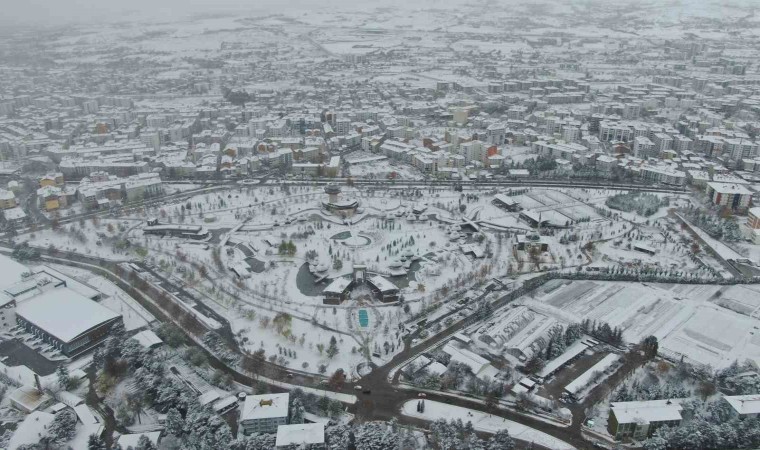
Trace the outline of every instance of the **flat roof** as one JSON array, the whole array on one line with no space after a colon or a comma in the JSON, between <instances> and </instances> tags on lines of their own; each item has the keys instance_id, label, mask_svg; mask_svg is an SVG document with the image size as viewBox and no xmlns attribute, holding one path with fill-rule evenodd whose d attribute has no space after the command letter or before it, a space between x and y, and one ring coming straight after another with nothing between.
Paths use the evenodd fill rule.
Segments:
<instances>
[{"instance_id":1,"label":"flat roof","mask_svg":"<svg viewBox=\"0 0 760 450\"><path fill-rule=\"evenodd\" d=\"M255 420L269 418L287 417L288 413L289 393L280 393L278 394L252 395L246 397L240 416L240 421Z\"/></svg>"},{"instance_id":2,"label":"flat roof","mask_svg":"<svg viewBox=\"0 0 760 450\"><path fill-rule=\"evenodd\" d=\"M74 407L73 408L77 416L81 422L85 425L94 425L99 423L99 422L94 415L88 405L81 404Z\"/></svg>"},{"instance_id":3,"label":"flat roof","mask_svg":"<svg viewBox=\"0 0 760 450\"><path fill-rule=\"evenodd\" d=\"M96 299L102 294L94 288L54 269L46 265L38 266L32 270L37 278L47 275L66 283L66 287L70 288L80 294L90 299Z\"/></svg>"},{"instance_id":4,"label":"flat roof","mask_svg":"<svg viewBox=\"0 0 760 450\"><path fill-rule=\"evenodd\" d=\"M21 386L10 393L9 397L11 401L16 403L29 411L33 411L37 409L52 398L49 395L43 392L39 392L35 386Z\"/></svg>"},{"instance_id":5,"label":"flat roof","mask_svg":"<svg viewBox=\"0 0 760 450\"><path fill-rule=\"evenodd\" d=\"M66 287L49 290L33 298L23 302L19 305L16 312L19 316L60 340L67 343L89 330L108 321L121 317L121 315L85 297L71 289Z\"/></svg>"},{"instance_id":6,"label":"flat roof","mask_svg":"<svg viewBox=\"0 0 760 450\"><path fill-rule=\"evenodd\" d=\"M616 402L610 403L610 407L613 412L618 423L637 423L641 422L646 423L668 421L678 421L682 419L681 412L682 408L680 402L684 399L672 399L668 400L652 400L648 401Z\"/></svg>"},{"instance_id":7,"label":"flat roof","mask_svg":"<svg viewBox=\"0 0 760 450\"><path fill-rule=\"evenodd\" d=\"M507 205L515 205L519 204L518 202L511 197L508 196L503 194L495 194L494 199L499 201Z\"/></svg>"},{"instance_id":8,"label":"flat roof","mask_svg":"<svg viewBox=\"0 0 760 450\"><path fill-rule=\"evenodd\" d=\"M346 288L347 288L352 281L348 279L343 277L338 277L333 280L323 291L323 293L339 293L337 294L343 293Z\"/></svg>"},{"instance_id":9,"label":"flat roof","mask_svg":"<svg viewBox=\"0 0 760 450\"><path fill-rule=\"evenodd\" d=\"M471 368L472 371L476 374L480 372L485 366L490 364L488 360L466 349L457 348L449 342L444 346L443 351L451 356L451 361L459 362Z\"/></svg>"},{"instance_id":10,"label":"flat roof","mask_svg":"<svg viewBox=\"0 0 760 450\"><path fill-rule=\"evenodd\" d=\"M751 414L760 414L760 395L754 394L750 395L728 396L724 396L724 398L738 414L742 415Z\"/></svg>"},{"instance_id":11,"label":"flat roof","mask_svg":"<svg viewBox=\"0 0 760 450\"><path fill-rule=\"evenodd\" d=\"M374 285L378 289L382 292L394 291L398 291L398 287L395 284L381 276L377 275L368 278L368 281Z\"/></svg>"},{"instance_id":12,"label":"flat roof","mask_svg":"<svg viewBox=\"0 0 760 450\"><path fill-rule=\"evenodd\" d=\"M276 440L275 444L277 447L293 445L297 446L301 445L316 444L325 444L325 423L311 423L309 424L302 424L280 425L277 430Z\"/></svg>"},{"instance_id":13,"label":"flat roof","mask_svg":"<svg viewBox=\"0 0 760 450\"><path fill-rule=\"evenodd\" d=\"M17 262L8 256L3 254L0 257L0 282L0 288L4 288L20 281L23 273L29 272L29 269L25 266Z\"/></svg>"},{"instance_id":14,"label":"flat roof","mask_svg":"<svg viewBox=\"0 0 760 450\"><path fill-rule=\"evenodd\" d=\"M221 396L216 390L211 390L198 397L198 402L203 406L219 400Z\"/></svg>"},{"instance_id":15,"label":"flat roof","mask_svg":"<svg viewBox=\"0 0 760 450\"><path fill-rule=\"evenodd\" d=\"M150 348L162 344L163 342L153 331L149 330L143 330L132 337L139 342L144 348Z\"/></svg>"},{"instance_id":16,"label":"flat roof","mask_svg":"<svg viewBox=\"0 0 760 450\"><path fill-rule=\"evenodd\" d=\"M724 194L730 194L751 195L752 193L743 184L730 183L708 182L707 185L712 189L719 193Z\"/></svg>"},{"instance_id":17,"label":"flat roof","mask_svg":"<svg viewBox=\"0 0 760 450\"><path fill-rule=\"evenodd\" d=\"M30 414L18 425L11 438L8 444L8 448L15 449L21 446L29 444L35 444L39 443L41 437L45 434L48 427L53 421L55 415L45 412L35 411Z\"/></svg>"}]
</instances>

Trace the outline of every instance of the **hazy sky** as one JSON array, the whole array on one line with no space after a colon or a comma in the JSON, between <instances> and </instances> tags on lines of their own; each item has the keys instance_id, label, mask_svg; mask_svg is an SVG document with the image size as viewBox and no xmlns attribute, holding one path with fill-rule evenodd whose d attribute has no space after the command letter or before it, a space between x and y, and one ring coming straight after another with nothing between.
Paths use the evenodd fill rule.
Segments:
<instances>
[{"instance_id":1,"label":"hazy sky","mask_svg":"<svg viewBox=\"0 0 760 450\"><path fill-rule=\"evenodd\" d=\"M154 20L174 20L196 14L237 12L243 14L268 13L277 13L289 11L303 12L316 9L332 9L373 8L386 5L410 5L409 0L0 0L0 23L19 26L40 24L45 25L61 25L73 22L86 22L110 21L142 17ZM432 5L445 6L472 3L472 0L412 0L414 5L427 6ZM514 0L496 0L506 2Z\"/></svg>"},{"instance_id":2,"label":"hazy sky","mask_svg":"<svg viewBox=\"0 0 760 450\"><path fill-rule=\"evenodd\" d=\"M292 11L303 12L317 8L321 10L338 8L342 10L357 8L371 8L382 6L427 7L425 6L451 7L457 4L472 4L473 0L0 0L0 23L6 26L11 25L23 26L34 25L63 25L73 22L95 23L134 18L146 18L163 21L180 19L194 14L214 12L222 13L235 12L246 14ZM652 2L667 4L680 9L688 10L692 8L694 3L716 2L720 4L752 4L760 0L648 0ZM527 2L533 1L544 3L548 0L492 0L493 4L505 6L514 1ZM618 2L631 2L638 3L638 0L612 0ZM575 0L586 4L589 0ZM608 2L611 0L591 0Z\"/></svg>"}]
</instances>

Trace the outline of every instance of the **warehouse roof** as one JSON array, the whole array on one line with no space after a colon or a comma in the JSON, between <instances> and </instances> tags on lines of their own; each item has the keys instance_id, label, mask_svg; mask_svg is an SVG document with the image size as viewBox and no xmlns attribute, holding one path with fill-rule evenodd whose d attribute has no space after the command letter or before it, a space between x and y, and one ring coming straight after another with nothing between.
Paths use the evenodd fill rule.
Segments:
<instances>
[{"instance_id":1,"label":"warehouse roof","mask_svg":"<svg viewBox=\"0 0 760 450\"><path fill-rule=\"evenodd\" d=\"M17 309L17 315L58 339L66 343L70 342L82 334L95 327L122 316L68 288L60 288L46 291L38 296L20 304Z\"/></svg>"}]
</instances>

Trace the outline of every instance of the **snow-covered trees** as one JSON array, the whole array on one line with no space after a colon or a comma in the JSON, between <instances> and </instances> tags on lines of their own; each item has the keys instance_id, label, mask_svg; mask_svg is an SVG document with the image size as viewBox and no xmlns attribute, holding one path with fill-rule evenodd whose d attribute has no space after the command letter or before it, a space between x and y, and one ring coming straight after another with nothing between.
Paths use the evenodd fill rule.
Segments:
<instances>
[{"instance_id":1,"label":"snow-covered trees","mask_svg":"<svg viewBox=\"0 0 760 450\"><path fill-rule=\"evenodd\" d=\"M106 444L102 438L95 434L91 434L88 439L88 445L87 450L107 450Z\"/></svg>"},{"instance_id":2,"label":"snow-covered trees","mask_svg":"<svg viewBox=\"0 0 760 450\"><path fill-rule=\"evenodd\" d=\"M224 420L207 407L202 407L194 402L186 414L184 432L182 436L182 441L186 448L191 448L199 450L214 450L227 447L233 439L230 428Z\"/></svg>"},{"instance_id":3,"label":"snow-covered trees","mask_svg":"<svg viewBox=\"0 0 760 450\"><path fill-rule=\"evenodd\" d=\"M736 375L754 369L753 363L749 361L742 364L735 362L730 365L716 374L716 378L719 385L739 395L756 394L760 394L760 380L756 377L741 377Z\"/></svg>"},{"instance_id":4,"label":"snow-covered trees","mask_svg":"<svg viewBox=\"0 0 760 450\"><path fill-rule=\"evenodd\" d=\"M643 216L650 216L657 212L661 205L659 197L653 194L632 192L614 195L608 198L605 203L607 207L627 212L635 212Z\"/></svg>"},{"instance_id":5,"label":"snow-covered trees","mask_svg":"<svg viewBox=\"0 0 760 450\"><path fill-rule=\"evenodd\" d=\"M623 343L622 334L623 330L617 327L613 328L606 322L600 322L592 321L588 319L584 319L580 325L583 332L603 341L613 345L620 345Z\"/></svg>"},{"instance_id":6,"label":"snow-covered trees","mask_svg":"<svg viewBox=\"0 0 760 450\"><path fill-rule=\"evenodd\" d=\"M211 349L217 357L229 365L234 366L239 362L240 356L232 350L229 347L219 335L212 331L208 331L203 337L203 343Z\"/></svg>"},{"instance_id":7,"label":"snow-covered trees","mask_svg":"<svg viewBox=\"0 0 760 450\"><path fill-rule=\"evenodd\" d=\"M335 426L328 426L325 430L325 438L328 450L348 450L351 443L351 428L345 425L337 425Z\"/></svg>"},{"instance_id":8,"label":"snow-covered trees","mask_svg":"<svg viewBox=\"0 0 760 450\"><path fill-rule=\"evenodd\" d=\"M338 354L339 350L337 346L337 341L335 337L336 336L331 336L330 340L329 345L326 351L328 358L333 358Z\"/></svg>"},{"instance_id":9,"label":"snow-covered trees","mask_svg":"<svg viewBox=\"0 0 760 450\"><path fill-rule=\"evenodd\" d=\"M167 432L177 437L181 437L184 433L185 423L178 409L176 408L171 408L167 413L165 421L165 428Z\"/></svg>"},{"instance_id":10,"label":"snow-covered trees","mask_svg":"<svg viewBox=\"0 0 760 450\"><path fill-rule=\"evenodd\" d=\"M647 357L651 359L655 358L657 355L659 347L658 340L655 336L648 336L643 340L641 344L642 350Z\"/></svg>"},{"instance_id":11,"label":"snow-covered trees","mask_svg":"<svg viewBox=\"0 0 760 450\"><path fill-rule=\"evenodd\" d=\"M559 329L552 333L551 334L545 349L545 358L547 361L555 358L559 356L566 351L566 340L564 331L560 326Z\"/></svg>"},{"instance_id":12,"label":"snow-covered trees","mask_svg":"<svg viewBox=\"0 0 760 450\"><path fill-rule=\"evenodd\" d=\"M399 445L399 434L387 422L367 422L358 426L355 431L355 445L357 450L397 450Z\"/></svg>"},{"instance_id":13,"label":"snow-covered trees","mask_svg":"<svg viewBox=\"0 0 760 450\"><path fill-rule=\"evenodd\" d=\"M691 392L681 384L674 381L670 381L665 383L661 383L657 380L646 379L642 381L635 380L629 385L622 385L612 394L611 401L618 402L646 400L654 400L674 398L686 398L691 396Z\"/></svg>"},{"instance_id":14,"label":"snow-covered trees","mask_svg":"<svg viewBox=\"0 0 760 450\"><path fill-rule=\"evenodd\" d=\"M73 411L69 410L64 410L55 415L55 416L47 431L47 435L43 437L41 441L54 448L63 444L71 440L75 434L77 421L76 417Z\"/></svg>"},{"instance_id":15,"label":"snow-covered trees","mask_svg":"<svg viewBox=\"0 0 760 450\"><path fill-rule=\"evenodd\" d=\"M486 447L484 442L476 436L471 422L463 423L461 419L453 420L448 422L444 419L438 419L430 425L430 443L433 448L441 450L484 450Z\"/></svg>"},{"instance_id":16,"label":"snow-covered trees","mask_svg":"<svg viewBox=\"0 0 760 450\"><path fill-rule=\"evenodd\" d=\"M310 393L306 393L301 390L296 388L290 392L291 404L291 411L297 403L301 405L304 412L308 412L319 415L335 418L341 415L344 410L343 404L337 400L332 400L323 396L321 397Z\"/></svg>"},{"instance_id":17,"label":"snow-covered trees","mask_svg":"<svg viewBox=\"0 0 760 450\"><path fill-rule=\"evenodd\" d=\"M297 247L292 240L287 241L287 242L283 240L279 245L278 250L278 254L283 255L292 256L296 254Z\"/></svg>"},{"instance_id":18,"label":"snow-covered trees","mask_svg":"<svg viewBox=\"0 0 760 450\"><path fill-rule=\"evenodd\" d=\"M684 216L692 223L705 231L707 234L716 239L722 239L726 241L733 242L741 240L742 236L740 228L736 221L731 218L722 218L713 212L697 209L689 209L683 212Z\"/></svg>"},{"instance_id":19,"label":"snow-covered trees","mask_svg":"<svg viewBox=\"0 0 760 450\"><path fill-rule=\"evenodd\" d=\"M275 448L275 434L261 434L259 435L254 435L232 441L228 445L228 450L270 450Z\"/></svg>"},{"instance_id":20,"label":"snow-covered trees","mask_svg":"<svg viewBox=\"0 0 760 450\"><path fill-rule=\"evenodd\" d=\"M581 338L583 334L583 330L580 323L574 323L567 326L565 333L565 345L568 346Z\"/></svg>"},{"instance_id":21,"label":"snow-covered trees","mask_svg":"<svg viewBox=\"0 0 760 450\"><path fill-rule=\"evenodd\" d=\"M510 450L514 449L515 445L514 441L509 434L508 430L505 429L497 431L488 441L486 447L487 450Z\"/></svg>"},{"instance_id":22,"label":"snow-covered trees","mask_svg":"<svg viewBox=\"0 0 760 450\"><path fill-rule=\"evenodd\" d=\"M291 402L290 415L290 424L300 424L304 423L304 417L305 411L304 407L300 398L296 398Z\"/></svg>"},{"instance_id":23,"label":"snow-covered trees","mask_svg":"<svg viewBox=\"0 0 760 450\"><path fill-rule=\"evenodd\" d=\"M760 445L760 422L757 418L741 420L737 419L726 420L711 413L710 406L697 410L695 418L684 423L681 427L675 428L664 427L657 430L654 435L645 441L644 446L645 450L683 450L706 449L713 450L736 449L753 449Z\"/></svg>"},{"instance_id":24,"label":"snow-covered trees","mask_svg":"<svg viewBox=\"0 0 760 450\"><path fill-rule=\"evenodd\" d=\"M156 446L153 443L146 435L142 435L139 439L136 448L135 446L135 450L157 450Z\"/></svg>"},{"instance_id":25,"label":"snow-covered trees","mask_svg":"<svg viewBox=\"0 0 760 450\"><path fill-rule=\"evenodd\" d=\"M62 365L57 368L56 373L57 380L59 389L66 390L72 389L76 387L76 380L71 378L67 366Z\"/></svg>"}]
</instances>

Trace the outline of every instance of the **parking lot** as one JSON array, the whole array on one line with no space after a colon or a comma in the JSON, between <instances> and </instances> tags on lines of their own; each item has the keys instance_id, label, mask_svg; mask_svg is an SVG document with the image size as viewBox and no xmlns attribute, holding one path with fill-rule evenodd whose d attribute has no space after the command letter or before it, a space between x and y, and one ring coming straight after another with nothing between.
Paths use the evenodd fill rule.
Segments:
<instances>
[{"instance_id":1,"label":"parking lot","mask_svg":"<svg viewBox=\"0 0 760 450\"><path fill-rule=\"evenodd\" d=\"M25 365L39 375L44 376L51 374L55 371L59 364L58 362L50 360L43 356L37 351L28 346L25 342L15 339L10 339L0 342L0 355L4 364L11 366Z\"/></svg>"}]
</instances>

